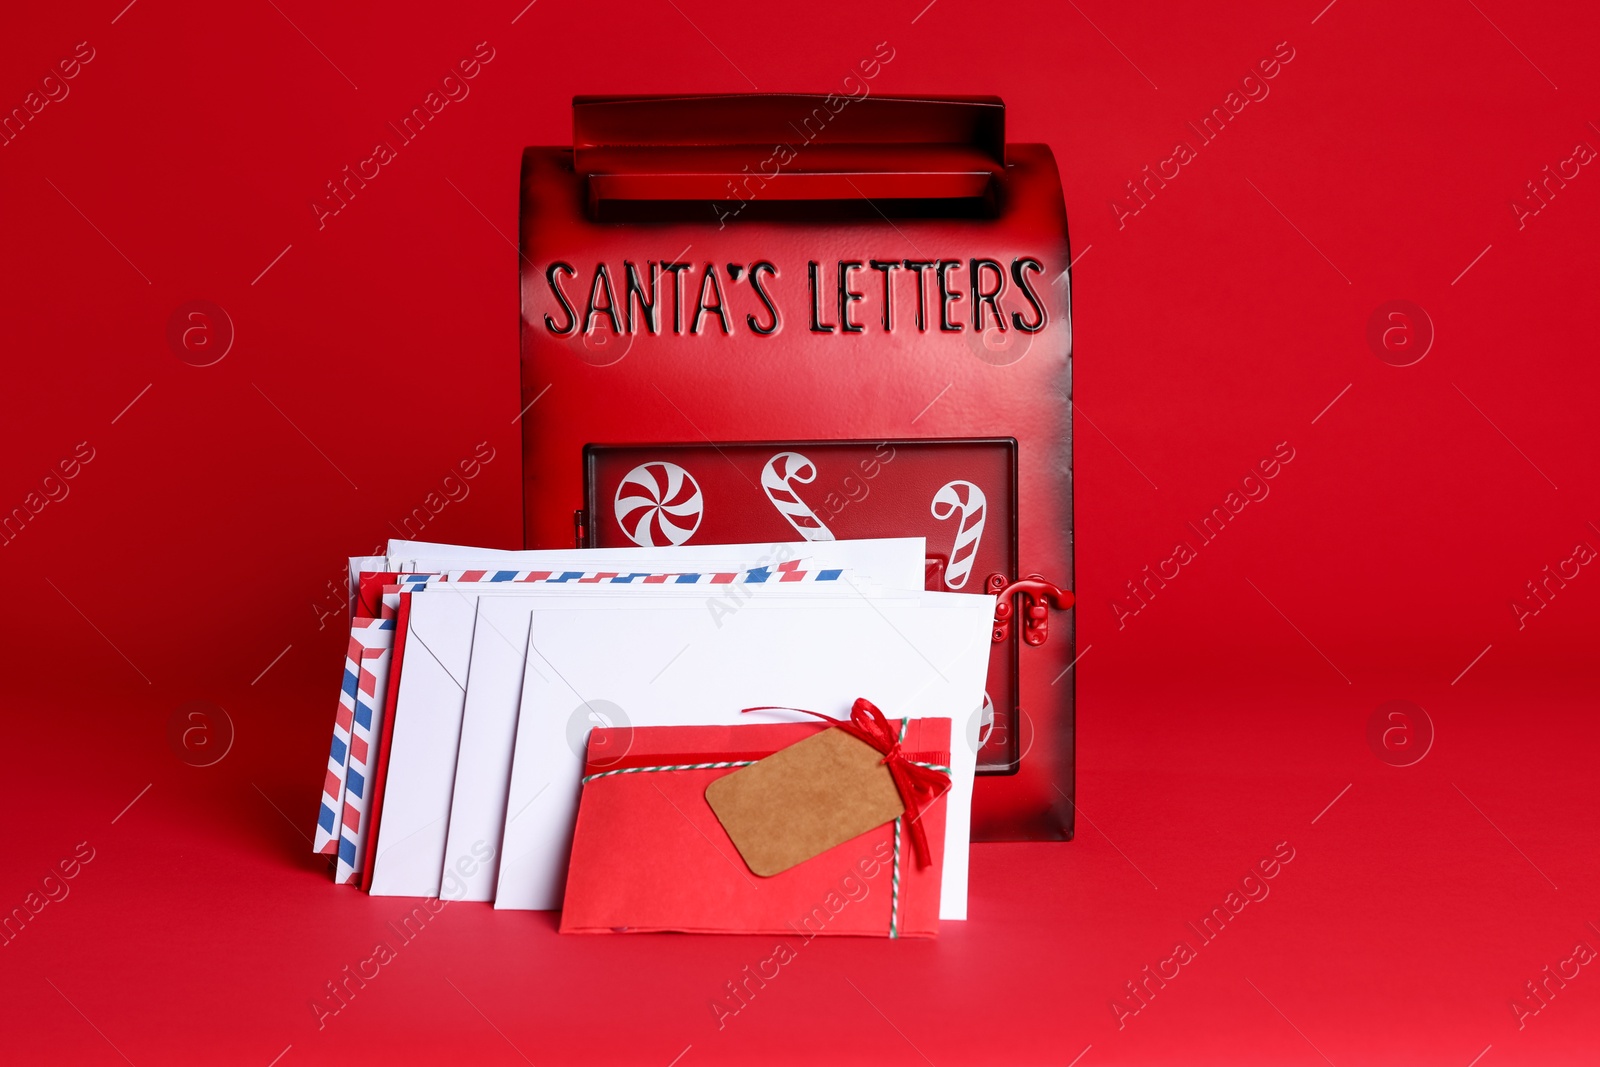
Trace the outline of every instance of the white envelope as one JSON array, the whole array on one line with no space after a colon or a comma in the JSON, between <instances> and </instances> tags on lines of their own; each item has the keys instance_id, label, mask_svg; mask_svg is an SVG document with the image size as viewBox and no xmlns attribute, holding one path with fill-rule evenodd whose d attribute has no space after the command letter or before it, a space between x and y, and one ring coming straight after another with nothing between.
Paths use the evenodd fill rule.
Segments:
<instances>
[{"instance_id":1,"label":"white envelope","mask_svg":"<svg viewBox=\"0 0 1600 1067\"><path fill-rule=\"evenodd\" d=\"M531 612L540 608L614 603L603 588L580 599L553 600L549 593L531 598L497 595L478 598L445 851L441 896L455 900L489 901L494 899L511 776L513 745L517 730ZM857 580L841 591L838 583L780 583L773 581L754 586L665 586L666 592L616 603L624 611L690 606L713 622L733 615L752 599L781 597L834 602L857 599L867 590L880 601L890 595ZM574 735L569 741L582 747L591 723L588 719L573 725ZM915 602L921 592L907 591L893 595L900 600Z\"/></svg>"},{"instance_id":2,"label":"white envelope","mask_svg":"<svg viewBox=\"0 0 1600 1067\"><path fill-rule=\"evenodd\" d=\"M667 583L658 585L431 581L412 589L400 673L388 682L398 688L386 766L381 771L385 780L370 894L380 896L439 896L444 884L448 835L479 599L513 598L521 603L522 622L509 624L518 634L518 659L525 655L528 612L535 601L578 606L599 599L633 609L660 600L705 604L725 596L724 587ZM461 897L457 878L476 865L471 846L496 848L499 838L474 831L464 838L465 850L448 852L455 875L450 882L454 899L490 899ZM796 583L780 586L783 596L834 595L827 584ZM630 565L653 571L680 570L683 560L633 560ZM543 561L552 568L581 569L593 565L588 561L573 563L571 554ZM701 559L694 566L736 570L739 564ZM502 777L494 788L503 811L506 784ZM477 763L469 763L468 780L477 786Z\"/></svg>"},{"instance_id":3,"label":"white envelope","mask_svg":"<svg viewBox=\"0 0 1600 1067\"><path fill-rule=\"evenodd\" d=\"M712 586L533 586L516 583L441 583L427 584L413 594L400 676L390 744L370 894L436 897L445 885L446 862L453 871L448 885L456 899L489 899L481 852L475 855L472 846L494 849L505 802L504 750L508 708L512 724L516 715L503 681L485 684L496 714L486 734L475 729L467 767L468 813L457 836L460 851L448 845L478 597L482 594L624 598L688 597L701 606L713 603ZM542 567L587 570L612 562L637 570L738 569L800 557L808 568L842 568L861 575L857 587L884 574L920 587L925 546L921 538L823 542L499 554L518 558L488 561L488 565L532 562ZM745 587L751 590L782 589L782 597L819 595L809 582ZM490 879L497 850L489 852ZM463 880L464 871L474 876L470 888ZM440 560L458 569L461 559ZM485 816L498 804L501 816Z\"/></svg>"},{"instance_id":4,"label":"white envelope","mask_svg":"<svg viewBox=\"0 0 1600 1067\"><path fill-rule=\"evenodd\" d=\"M538 606L534 609L495 902L496 909L559 909L583 772L582 746L572 744L567 729L574 716L620 719L632 726L726 724L756 720L741 708L780 704L847 718L854 699L865 695L889 717L946 717L952 720L952 788L940 802L948 804L940 918L965 919L971 803L976 757L966 726L983 701L995 602L993 596L921 592L915 601L859 598L850 601L756 598L716 626L704 610L688 607L632 612ZM803 716L758 713L765 722Z\"/></svg>"}]
</instances>

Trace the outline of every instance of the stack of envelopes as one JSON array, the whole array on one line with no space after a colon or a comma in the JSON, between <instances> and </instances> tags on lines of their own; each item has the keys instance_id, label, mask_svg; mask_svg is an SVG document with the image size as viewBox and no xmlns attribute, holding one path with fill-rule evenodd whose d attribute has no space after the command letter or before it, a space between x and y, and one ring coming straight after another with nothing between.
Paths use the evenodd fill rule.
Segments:
<instances>
[{"instance_id":1,"label":"stack of envelopes","mask_svg":"<svg viewBox=\"0 0 1600 1067\"><path fill-rule=\"evenodd\" d=\"M923 591L924 541L904 539L554 551L505 551L394 540L385 556L350 559L352 624L314 848L336 858L335 880L380 895L490 902L499 910L561 909L574 856L614 873L574 875L573 888L638 878L615 898L648 905L649 922L622 915L602 928L705 929L705 924L656 905L676 894L670 848L646 869L602 861L611 841L640 835L725 859L733 894L782 894L784 886L828 884L834 866L859 882L883 864L885 922L837 922L834 932L932 933L903 919L924 909L942 919L965 919L971 797L995 605L994 596ZM861 767L892 763L913 720L949 720L910 732L916 743L949 780L935 800L781 873L758 874L703 800L707 782L755 763L787 744L832 728L812 714L847 722L859 697L878 707L893 734ZM851 821L799 810L751 822L771 834ZM911 857L909 817L937 830L930 885L926 857ZM722 930L767 929L730 906ZM589 804L587 792L641 770L647 773ZM673 809L695 833L648 829ZM773 844L791 849L827 839L798 831ZM679 735L658 727L726 727ZM676 857L689 871L713 856ZM801 723L811 728L771 731L772 725ZM902 895L923 894L910 913Z\"/></svg>"}]
</instances>

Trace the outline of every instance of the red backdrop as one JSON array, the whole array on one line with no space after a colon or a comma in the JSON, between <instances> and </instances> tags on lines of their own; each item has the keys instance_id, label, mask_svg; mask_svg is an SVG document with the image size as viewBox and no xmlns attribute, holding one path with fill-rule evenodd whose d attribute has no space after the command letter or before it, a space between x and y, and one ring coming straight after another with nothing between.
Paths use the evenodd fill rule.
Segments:
<instances>
[{"instance_id":1,"label":"red backdrop","mask_svg":"<svg viewBox=\"0 0 1600 1067\"><path fill-rule=\"evenodd\" d=\"M1594 806L1596 731L1597 505L1594 239L1600 214L1594 10L1579 5L1238 3L1149 11L1102 3L772 5L690 0L630 4L354 5L340 12L295 0L217 8L115 0L13 12L0 44L6 394L0 510L25 509L0 540L12 577L5 625L2 909L24 908L0 946L7 1051L19 1061L303 1063L437 1054L482 1062L717 1063L756 1058L887 1063L1555 1063L1593 1054L1600 1015L1600 867ZM518 539L516 180L521 147L567 140L573 93L829 89L883 40L896 51L873 91L1002 94L1013 140L1052 144L1063 176L1076 253L1080 836L1072 844L975 848L971 918L930 943L815 942L719 1025L710 1003L773 951L758 938L560 937L551 916L448 906L407 942L393 932L408 904L333 888L308 847L339 666L342 556L371 549L475 452L494 456L421 536L511 547ZM310 206L482 41L492 52L476 79L335 215ZM1189 530L1285 441L1295 458L1208 544ZM394 957L321 1019L311 1003L382 942ZM1141 605L1126 590L1184 541L1195 556ZM234 336L219 325L177 344L191 300L223 308ZM1230 919L1212 940L1191 927L1220 906ZM1211 141L1193 129L1217 107L1228 120ZM1276 55L1275 77L1244 80Z\"/></svg>"}]
</instances>

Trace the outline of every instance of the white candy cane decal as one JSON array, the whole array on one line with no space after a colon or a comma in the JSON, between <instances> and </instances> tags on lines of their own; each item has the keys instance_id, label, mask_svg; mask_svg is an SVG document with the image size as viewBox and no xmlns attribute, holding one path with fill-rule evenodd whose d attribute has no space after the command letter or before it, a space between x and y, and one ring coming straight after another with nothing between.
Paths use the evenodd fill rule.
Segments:
<instances>
[{"instance_id":1,"label":"white candy cane decal","mask_svg":"<svg viewBox=\"0 0 1600 1067\"><path fill-rule=\"evenodd\" d=\"M817 475L817 467L806 457L796 452L781 452L771 457L764 466L761 477L762 486L770 502L806 541L830 541L835 539L833 534L811 508L801 500L792 487L793 483L808 484L814 481Z\"/></svg>"},{"instance_id":2,"label":"white candy cane decal","mask_svg":"<svg viewBox=\"0 0 1600 1067\"><path fill-rule=\"evenodd\" d=\"M694 478L683 467L667 462L649 462L637 466L624 477L618 487L614 504L616 518L629 538L641 547L678 546L689 540L699 526L703 511L703 501L700 489Z\"/></svg>"},{"instance_id":3,"label":"white candy cane decal","mask_svg":"<svg viewBox=\"0 0 1600 1067\"><path fill-rule=\"evenodd\" d=\"M982 490L971 482L956 480L948 483L938 490L932 499L931 514L935 519L943 521L959 514L958 531L944 575L945 586L950 589L960 589L966 584L976 558L985 522L986 498Z\"/></svg>"}]
</instances>

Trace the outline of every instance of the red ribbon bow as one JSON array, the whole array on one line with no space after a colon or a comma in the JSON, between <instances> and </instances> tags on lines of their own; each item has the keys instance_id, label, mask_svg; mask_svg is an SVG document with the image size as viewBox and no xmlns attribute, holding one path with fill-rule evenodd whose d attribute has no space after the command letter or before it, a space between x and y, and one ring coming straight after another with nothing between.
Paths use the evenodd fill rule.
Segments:
<instances>
[{"instance_id":1,"label":"red ribbon bow","mask_svg":"<svg viewBox=\"0 0 1600 1067\"><path fill-rule=\"evenodd\" d=\"M926 867L931 861L926 835L920 820L924 807L952 787L950 775L912 762L903 752L897 732L879 708L863 697L853 703L851 719L843 720L821 713L804 709L769 706L746 708L742 711L784 710L795 711L823 720L883 753L882 764L888 767L904 806L918 868Z\"/></svg>"}]
</instances>

